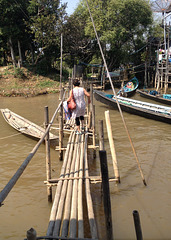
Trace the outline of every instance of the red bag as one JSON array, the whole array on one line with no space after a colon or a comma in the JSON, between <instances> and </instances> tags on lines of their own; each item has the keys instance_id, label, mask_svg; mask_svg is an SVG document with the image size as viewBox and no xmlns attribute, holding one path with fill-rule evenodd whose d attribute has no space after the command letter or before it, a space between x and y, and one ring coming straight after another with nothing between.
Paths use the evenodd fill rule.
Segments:
<instances>
[{"instance_id":1,"label":"red bag","mask_svg":"<svg viewBox=\"0 0 171 240\"><path fill-rule=\"evenodd\" d=\"M73 110L76 108L76 105L73 93L73 89L72 92L72 97L70 101L69 103L68 101L68 109Z\"/></svg>"}]
</instances>

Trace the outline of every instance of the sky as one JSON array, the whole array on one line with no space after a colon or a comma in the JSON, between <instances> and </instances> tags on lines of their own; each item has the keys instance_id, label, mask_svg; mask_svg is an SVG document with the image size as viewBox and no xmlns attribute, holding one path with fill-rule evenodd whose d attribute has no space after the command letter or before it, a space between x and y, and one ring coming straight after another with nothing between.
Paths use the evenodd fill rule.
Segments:
<instances>
[{"instance_id":1,"label":"sky","mask_svg":"<svg viewBox=\"0 0 171 240\"><path fill-rule=\"evenodd\" d=\"M67 15L71 15L73 13L77 6L79 2L79 0L64 0L60 1L63 3L67 3L67 5L66 12L69 14Z\"/></svg>"}]
</instances>

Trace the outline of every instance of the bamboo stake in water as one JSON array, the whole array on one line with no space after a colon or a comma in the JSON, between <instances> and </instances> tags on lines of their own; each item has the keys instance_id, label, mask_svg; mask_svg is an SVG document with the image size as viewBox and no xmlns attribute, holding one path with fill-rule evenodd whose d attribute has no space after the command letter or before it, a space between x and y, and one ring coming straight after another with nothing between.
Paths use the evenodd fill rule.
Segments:
<instances>
[{"instance_id":1,"label":"bamboo stake in water","mask_svg":"<svg viewBox=\"0 0 171 240\"><path fill-rule=\"evenodd\" d=\"M47 181L51 179L51 166L50 151L50 147L49 134L49 130L45 139L46 153L46 175ZM45 110L45 125L46 129L49 123L49 115L48 108L46 105ZM48 201L51 202L52 202L52 188L51 186L47 186Z\"/></svg>"},{"instance_id":2,"label":"bamboo stake in water","mask_svg":"<svg viewBox=\"0 0 171 240\"><path fill-rule=\"evenodd\" d=\"M103 124L103 120L99 120L99 150L104 150L104 135Z\"/></svg>"},{"instance_id":3,"label":"bamboo stake in water","mask_svg":"<svg viewBox=\"0 0 171 240\"><path fill-rule=\"evenodd\" d=\"M107 128L108 135L110 147L112 157L113 163L113 165L115 177L118 181L120 184L120 178L119 174L117 161L115 147L112 134L111 122L110 121L109 111L105 111L106 124Z\"/></svg>"},{"instance_id":4,"label":"bamboo stake in water","mask_svg":"<svg viewBox=\"0 0 171 240\"><path fill-rule=\"evenodd\" d=\"M113 240L112 220L111 209L110 192L109 186L109 182L107 160L106 151L102 150L104 151L99 151L100 158L100 162L102 175L102 179L103 195L104 208L105 214L106 225L107 235L107 239L109 240Z\"/></svg>"}]
</instances>

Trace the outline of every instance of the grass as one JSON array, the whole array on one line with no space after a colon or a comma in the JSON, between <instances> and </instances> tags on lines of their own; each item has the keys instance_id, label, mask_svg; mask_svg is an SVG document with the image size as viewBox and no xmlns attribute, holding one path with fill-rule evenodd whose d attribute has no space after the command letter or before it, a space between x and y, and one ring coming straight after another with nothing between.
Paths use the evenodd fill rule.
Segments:
<instances>
[{"instance_id":1,"label":"grass","mask_svg":"<svg viewBox=\"0 0 171 240\"><path fill-rule=\"evenodd\" d=\"M0 96L34 96L47 93L54 93L59 91L59 81L55 80L60 78L57 74L51 74L49 77L36 74L32 71L30 71L26 68L22 67L23 68L15 68L12 66L7 66L5 67L0 67Z\"/></svg>"}]
</instances>

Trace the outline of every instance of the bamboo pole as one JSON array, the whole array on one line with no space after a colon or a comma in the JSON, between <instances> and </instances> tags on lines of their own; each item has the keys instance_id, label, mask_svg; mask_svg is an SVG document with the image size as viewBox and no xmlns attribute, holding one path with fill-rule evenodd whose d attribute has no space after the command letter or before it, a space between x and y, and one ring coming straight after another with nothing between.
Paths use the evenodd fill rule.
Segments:
<instances>
[{"instance_id":1,"label":"bamboo pole","mask_svg":"<svg viewBox=\"0 0 171 240\"><path fill-rule=\"evenodd\" d=\"M90 87L90 97L91 101L90 106L90 111L93 112L93 87L91 82Z\"/></svg>"},{"instance_id":2,"label":"bamboo pole","mask_svg":"<svg viewBox=\"0 0 171 240\"><path fill-rule=\"evenodd\" d=\"M73 182L73 189L72 200L71 207L70 224L70 232L69 236L72 238L76 237L77 231L77 222L78 214L77 210L78 204L78 181L76 178ZM77 136L79 138L77 148L76 162L75 163L74 177L78 177L79 164L80 156L80 141L81 135Z\"/></svg>"},{"instance_id":3,"label":"bamboo pole","mask_svg":"<svg viewBox=\"0 0 171 240\"><path fill-rule=\"evenodd\" d=\"M59 181L57 187L54 199L53 205L51 211L49 222L48 228L47 231L47 235L52 235L53 233L54 224L55 224L56 215L58 207L60 196L62 188L63 181ZM69 140L66 151L65 156L61 170L60 177L62 179L64 178L65 174L66 167L68 159L69 152L71 140L72 138L72 134L74 133L72 133L69 138Z\"/></svg>"},{"instance_id":4,"label":"bamboo pole","mask_svg":"<svg viewBox=\"0 0 171 240\"><path fill-rule=\"evenodd\" d=\"M59 160L62 161L63 161L63 149L62 151L63 145L63 106L62 104L60 109L59 124ZM62 99L64 91L63 92L63 88L61 88L60 91L60 99Z\"/></svg>"},{"instance_id":5,"label":"bamboo pole","mask_svg":"<svg viewBox=\"0 0 171 240\"><path fill-rule=\"evenodd\" d=\"M119 174L117 161L115 147L112 134L112 129L110 120L109 111L105 111L106 124L108 135L110 147L112 157L113 163L114 172L116 179L118 179L119 184L120 182L120 178Z\"/></svg>"},{"instance_id":6,"label":"bamboo pole","mask_svg":"<svg viewBox=\"0 0 171 240\"><path fill-rule=\"evenodd\" d=\"M65 199L67 191L68 184L68 180L65 180L66 177L67 179L70 174L70 169L72 160L74 144L75 133L71 135L73 136L72 137L69 151L65 174L62 188L61 193L61 194L57 211L55 223L53 232L53 236L55 235L59 235L60 233L60 229L62 220L62 216L64 208L65 203ZM66 207L68 207L67 205Z\"/></svg>"},{"instance_id":7,"label":"bamboo pole","mask_svg":"<svg viewBox=\"0 0 171 240\"><path fill-rule=\"evenodd\" d=\"M102 179L103 195L103 199L105 215L106 228L107 232L107 239L109 240L113 240L112 220L111 209L110 194L109 183L108 179L109 179L108 175L108 171L107 160L106 151L99 151L100 158L100 162L102 175Z\"/></svg>"},{"instance_id":8,"label":"bamboo pole","mask_svg":"<svg viewBox=\"0 0 171 240\"><path fill-rule=\"evenodd\" d=\"M27 240L36 240L37 238L37 234L35 230L36 229L30 228L27 232Z\"/></svg>"},{"instance_id":9,"label":"bamboo pole","mask_svg":"<svg viewBox=\"0 0 171 240\"><path fill-rule=\"evenodd\" d=\"M80 148L81 146L80 160L79 173L79 177L80 179L78 181L78 238L84 238L84 232L83 215L83 168L84 152L84 136L82 133L81 140L81 144Z\"/></svg>"},{"instance_id":10,"label":"bamboo pole","mask_svg":"<svg viewBox=\"0 0 171 240\"><path fill-rule=\"evenodd\" d=\"M24 161L13 176L4 188L0 193L0 206L2 206L2 203L5 199L9 193L16 183L19 178L22 174L25 169L35 154L43 141L44 141L45 137L47 134L51 126L62 103L62 101L61 101L58 106L45 132L42 137L35 146ZM64 99L65 95L65 93L63 97Z\"/></svg>"},{"instance_id":11,"label":"bamboo pole","mask_svg":"<svg viewBox=\"0 0 171 240\"><path fill-rule=\"evenodd\" d=\"M98 238L97 229L95 220L94 216L93 205L91 196L90 187L90 180L88 179L89 175L88 171L88 167L87 150L87 146L88 136L86 133L85 137L84 154L84 176L86 177L85 184L85 191L87 204L88 216L90 228L92 238Z\"/></svg>"},{"instance_id":12,"label":"bamboo pole","mask_svg":"<svg viewBox=\"0 0 171 240\"><path fill-rule=\"evenodd\" d=\"M134 210L133 213L134 222L136 233L137 240L143 240L142 232L141 227L139 214L137 210Z\"/></svg>"},{"instance_id":13,"label":"bamboo pole","mask_svg":"<svg viewBox=\"0 0 171 240\"><path fill-rule=\"evenodd\" d=\"M99 127L99 150L104 150L104 135L103 124L103 120L99 120L99 125L98 123Z\"/></svg>"},{"instance_id":14,"label":"bamboo pole","mask_svg":"<svg viewBox=\"0 0 171 240\"><path fill-rule=\"evenodd\" d=\"M68 183L68 188L66 198L66 205L67 207L65 208L63 220L63 224L61 234L62 237L64 237L68 236L69 228L70 213L71 209L71 201L73 188L73 184L74 174L75 164L77 152L77 147L74 148L73 158L70 171L70 178L71 178ZM78 143L78 137L77 135L76 143L74 143L75 147Z\"/></svg>"},{"instance_id":15,"label":"bamboo pole","mask_svg":"<svg viewBox=\"0 0 171 240\"><path fill-rule=\"evenodd\" d=\"M96 143L95 139L96 141L95 136L95 105L93 105L92 114L92 124L93 122L92 126L93 130L92 128L93 132L93 145L94 147L93 154L94 160L96 157Z\"/></svg>"},{"instance_id":16,"label":"bamboo pole","mask_svg":"<svg viewBox=\"0 0 171 240\"><path fill-rule=\"evenodd\" d=\"M46 176L47 182L50 178L51 180L51 166L50 151L50 147L49 134L49 130L45 139L46 153ZM47 105L45 108L45 128L47 128L49 123L49 113ZM52 188L51 186L47 186L48 201L51 202L52 202Z\"/></svg>"}]
</instances>

